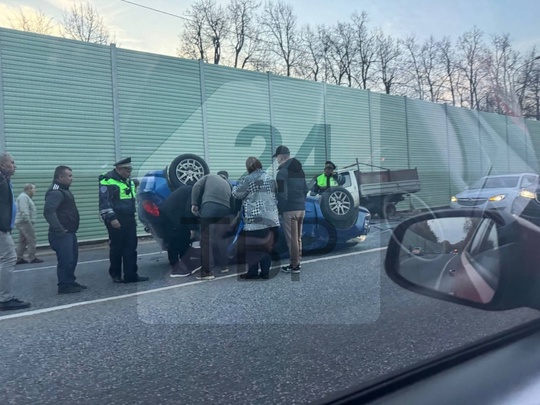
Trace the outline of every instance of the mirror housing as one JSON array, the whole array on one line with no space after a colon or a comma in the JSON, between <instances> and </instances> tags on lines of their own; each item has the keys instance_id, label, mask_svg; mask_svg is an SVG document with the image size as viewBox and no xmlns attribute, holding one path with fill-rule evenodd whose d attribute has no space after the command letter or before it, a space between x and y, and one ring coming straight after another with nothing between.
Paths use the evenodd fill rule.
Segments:
<instances>
[{"instance_id":1,"label":"mirror housing","mask_svg":"<svg viewBox=\"0 0 540 405\"><path fill-rule=\"evenodd\" d=\"M395 283L415 293L459 304L486 310L504 310L521 307L528 307L540 309L540 228L528 221L513 215L502 212L461 209L445 209L422 214L406 220L396 227L389 242L385 262L386 273ZM464 220L477 224L484 223L496 230L491 235L496 235L495 246L489 249L492 255L486 262L491 265L485 267L475 262L469 251L479 228L474 228L461 242L460 249L448 248L448 241L434 243L427 241L432 245L430 254L425 249L419 250L418 243L411 249L406 245L408 236L412 234L418 240L418 233L415 229L438 226L439 232L449 234L452 230L446 229L450 223L463 224ZM494 270L496 282L493 275L489 276L492 291L481 299L477 296L457 295L439 288L440 283L433 284L415 280L409 275L416 271L421 272L429 268L433 275L444 275L450 262L456 263L463 273L476 273L475 269L483 269ZM463 278L456 277L451 283L463 283ZM452 277L456 273L452 268L448 277ZM483 283L482 278L476 274L476 279ZM436 249L436 246L446 246L446 249ZM409 276L404 276L406 265ZM433 235L426 238L435 239Z\"/></svg>"}]
</instances>

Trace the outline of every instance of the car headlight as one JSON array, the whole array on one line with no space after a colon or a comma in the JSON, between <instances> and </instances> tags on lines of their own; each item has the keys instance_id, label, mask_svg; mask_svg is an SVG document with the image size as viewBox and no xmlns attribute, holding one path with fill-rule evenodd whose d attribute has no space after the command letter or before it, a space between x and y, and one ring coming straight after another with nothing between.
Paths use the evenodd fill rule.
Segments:
<instances>
[{"instance_id":1,"label":"car headlight","mask_svg":"<svg viewBox=\"0 0 540 405\"><path fill-rule=\"evenodd\" d=\"M456 202L459 200L454 196L451 197L451 202Z\"/></svg>"},{"instance_id":2,"label":"car headlight","mask_svg":"<svg viewBox=\"0 0 540 405\"><path fill-rule=\"evenodd\" d=\"M501 201L505 199L506 195L502 194L498 194L500 195L496 195L489 198L489 201L493 202L497 202Z\"/></svg>"},{"instance_id":3,"label":"car headlight","mask_svg":"<svg viewBox=\"0 0 540 405\"><path fill-rule=\"evenodd\" d=\"M529 199L535 199L535 193L528 190L521 190L520 195L519 193L520 197L521 197Z\"/></svg>"}]
</instances>

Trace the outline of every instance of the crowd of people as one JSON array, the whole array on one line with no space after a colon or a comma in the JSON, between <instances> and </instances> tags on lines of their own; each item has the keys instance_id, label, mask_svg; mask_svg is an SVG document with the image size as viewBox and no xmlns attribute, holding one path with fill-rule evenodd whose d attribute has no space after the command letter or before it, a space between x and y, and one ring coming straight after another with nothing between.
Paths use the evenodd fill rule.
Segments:
<instances>
[{"instance_id":1,"label":"crowd of people","mask_svg":"<svg viewBox=\"0 0 540 405\"><path fill-rule=\"evenodd\" d=\"M277 161L278 167L275 179L265 171L260 160L255 157L248 157L245 163L246 175L239 179L233 187L228 180L228 173L224 171L206 175L193 184L187 184L176 189L164 203L161 209L165 231L171 268L171 277L185 277L200 271L197 280L211 280L215 278L213 269L218 268L221 273L228 272L228 254L227 250L228 236L240 227L236 254L246 266L246 272L239 275L240 279L269 279L271 265L274 254L274 248L279 236L279 226L283 227L284 233L290 256L290 263L282 268L283 272L299 273L301 268L302 244L301 239L306 197L308 190L304 171L300 162L290 154L290 150L282 144L276 150L273 156ZM185 262L194 229L200 229L201 265L191 271ZM191 204L189 208L185 202L189 198Z\"/></svg>"},{"instance_id":2,"label":"crowd of people","mask_svg":"<svg viewBox=\"0 0 540 405\"><path fill-rule=\"evenodd\" d=\"M36 210L33 200L36 190L35 184L27 184L19 197L15 200L11 179L15 174L17 166L11 154L5 152L0 154L0 311L13 310L28 308L31 304L16 298L13 292L12 274L15 264L38 263L44 262L35 256L36 250L35 224L36 218ZM139 276L137 270L136 195L135 183L130 177L132 169L130 157L115 163L113 170L99 176L99 204L101 216L107 229L109 237L109 273L114 283L130 283L147 281L148 277ZM78 263L79 249L77 234L80 223L80 217L75 198L70 189L73 179L73 172L70 167L62 165L55 168L52 182L45 195L43 215L49 226L48 241L57 258L57 285L59 294L78 293L89 288L77 282L75 272ZM15 226L19 232L19 243L16 247L11 233ZM28 250L28 261L23 257Z\"/></svg>"},{"instance_id":3,"label":"crowd of people","mask_svg":"<svg viewBox=\"0 0 540 405\"><path fill-rule=\"evenodd\" d=\"M300 273L302 254L302 229L305 213L305 202L308 191L305 174L301 162L292 156L288 147L280 144L273 155L278 165L275 179L265 171L260 160L255 157L248 157L245 163L247 173L232 187L226 171L206 175L194 183L186 184L174 190L160 208L172 277L185 277L199 271L198 280L211 280L215 278L213 269L218 266L221 273L229 272L226 238L239 227L237 255L242 255L246 268L239 276L242 280L269 279L274 247L279 237L278 228L282 226L291 261L280 270L287 273ZM30 303L19 300L12 294L12 272L16 264L43 262L36 255L36 239L35 232L36 210L33 200L36 190L35 184L26 184L23 191L15 201L11 180L17 167L11 154L3 153L0 157L0 310L30 308ZM125 158L115 163L112 170L99 176L99 211L108 233L109 243L109 273L113 283L132 283L146 281L150 278L138 275L137 257L136 208L136 184L131 178L131 158ZM52 184L46 192L43 216L49 225L48 240L57 257L58 294L78 293L88 288L76 281L75 271L77 266L79 249L77 240L80 218L75 198L70 190L74 174L70 167L62 165L55 168ZM311 191L312 195L322 192L331 186L343 184L342 178L334 173L335 165L328 161L325 165L325 172L319 176ZM190 270L184 261L196 234L200 234L200 266ZM19 232L19 241L16 247L11 232L16 227Z\"/></svg>"}]
</instances>

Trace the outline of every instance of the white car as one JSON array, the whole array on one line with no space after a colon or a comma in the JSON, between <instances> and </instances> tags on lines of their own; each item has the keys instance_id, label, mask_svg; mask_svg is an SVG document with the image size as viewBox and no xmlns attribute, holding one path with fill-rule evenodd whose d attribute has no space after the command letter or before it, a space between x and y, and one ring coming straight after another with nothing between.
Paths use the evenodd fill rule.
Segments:
<instances>
[{"instance_id":1,"label":"white car","mask_svg":"<svg viewBox=\"0 0 540 405\"><path fill-rule=\"evenodd\" d=\"M471 208L483 210L492 209L500 210L512 213L514 200L520 197L521 193L530 191L534 192L538 181L538 175L533 173L523 173L519 174L511 174L486 176L481 178L463 192L451 197L451 202L450 207L456 209Z\"/></svg>"}]
</instances>

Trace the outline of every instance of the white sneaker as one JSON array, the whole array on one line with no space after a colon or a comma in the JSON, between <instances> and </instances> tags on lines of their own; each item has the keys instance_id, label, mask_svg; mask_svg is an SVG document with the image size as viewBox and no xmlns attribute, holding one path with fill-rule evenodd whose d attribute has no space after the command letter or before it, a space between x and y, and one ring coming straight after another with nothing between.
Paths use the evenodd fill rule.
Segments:
<instances>
[{"instance_id":1,"label":"white sneaker","mask_svg":"<svg viewBox=\"0 0 540 405\"><path fill-rule=\"evenodd\" d=\"M197 280L201 280L208 281L215 279L215 276L213 275L204 275L200 274L202 275L196 277Z\"/></svg>"}]
</instances>

